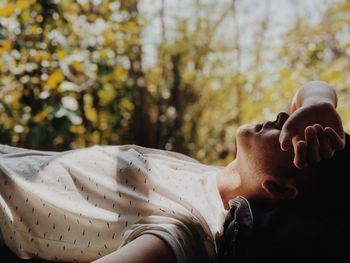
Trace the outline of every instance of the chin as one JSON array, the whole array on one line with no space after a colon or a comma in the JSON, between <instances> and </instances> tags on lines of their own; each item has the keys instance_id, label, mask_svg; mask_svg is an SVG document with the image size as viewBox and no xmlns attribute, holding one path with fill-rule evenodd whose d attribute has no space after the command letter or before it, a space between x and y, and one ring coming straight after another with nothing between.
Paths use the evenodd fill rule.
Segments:
<instances>
[{"instance_id":1,"label":"chin","mask_svg":"<svg viewBox=\"0 0 350 263\"><path fill-rule=\"evenodd\" d=\"M253 138L255 134L254 131L254 125L248 124L244 124L246 125L241 125L237 130L236 135L236 139L237 147L240 148L240 147L247 148L247 147L250 148L251 140L252 136Z\"/></svg>"}]
</instances>

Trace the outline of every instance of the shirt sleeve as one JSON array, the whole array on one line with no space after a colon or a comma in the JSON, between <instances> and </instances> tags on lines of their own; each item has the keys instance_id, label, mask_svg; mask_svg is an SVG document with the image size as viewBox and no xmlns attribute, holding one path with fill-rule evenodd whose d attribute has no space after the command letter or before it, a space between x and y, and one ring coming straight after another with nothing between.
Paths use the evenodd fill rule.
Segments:
<instances>
[{"instance_id":1,"label":"shirt sleeve","mask_svg":"<svg viewBox=\"0 0 350 263\"><path fill-rule=\"evenodd\" d=\"M22 152L25 152L26 150L27 149L15 147L7 145L0 144L0 155L7 154Z\"/></svg>"},{"instance_id":2,"label":"shirt sleeve","mask_svg":"<svg viewBox=\"0 0 350 263\"><path fill-rule=\"evenodd\" d=\"M189 225L182 222L176 219L170 218L166 218L159 216L151 216L142 221L150 221L148 222L142 222L138 224L135 224L125 231L124 237L125 238L120 247L125 245L143 234L152 234L160 238L167 243L172 250L178 263L193 263L216 262L216 258L215 247L209 236L207 237L202 228L198 225L194 223Z\"/></svg>"}]
</instances>

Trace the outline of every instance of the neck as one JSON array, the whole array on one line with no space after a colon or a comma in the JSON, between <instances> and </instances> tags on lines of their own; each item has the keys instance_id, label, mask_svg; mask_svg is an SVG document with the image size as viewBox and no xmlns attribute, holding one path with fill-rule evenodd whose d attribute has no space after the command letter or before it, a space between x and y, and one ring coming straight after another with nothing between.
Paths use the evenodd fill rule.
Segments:
<instances>
[{"instance_id":1,"label":"neck","mask_svg":"<svg viewBox=\"0 0 350 263\"><path fill-rule=\"evenodd\" d=\"M238 172L237 165L237 161L235 160L228 165L220 172L218 173L217 178L217 184L220 195L224 206L227 211L229 207L228 201L232 199L239 195L243 195L240 188L241 184L241 178Z\"/></svg>"}]
</instances>

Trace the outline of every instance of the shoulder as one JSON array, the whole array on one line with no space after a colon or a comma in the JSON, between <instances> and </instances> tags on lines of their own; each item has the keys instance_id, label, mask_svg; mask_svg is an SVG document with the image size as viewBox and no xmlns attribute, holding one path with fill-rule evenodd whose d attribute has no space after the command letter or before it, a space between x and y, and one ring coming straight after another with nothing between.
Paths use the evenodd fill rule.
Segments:
<instances>
[{"instance_id":1,"label":"shoulder","mask_svg":"<svg viewBox=\"0 0 350 263\"><path fill-rule=\"evenodd\" d=\"M164 241L169 246L176 257L177 262L192 262L196 263L212 261L216 256L214 243L210 241L201 225L192 220L190 217L181 219L164 216L157 216L153 215L144 218L136 224L132 225L125 233L125 239L122 244L123 245L128 243L138 237L146 234L150 234L156 236Z\"/></svg>"}]
</instances>

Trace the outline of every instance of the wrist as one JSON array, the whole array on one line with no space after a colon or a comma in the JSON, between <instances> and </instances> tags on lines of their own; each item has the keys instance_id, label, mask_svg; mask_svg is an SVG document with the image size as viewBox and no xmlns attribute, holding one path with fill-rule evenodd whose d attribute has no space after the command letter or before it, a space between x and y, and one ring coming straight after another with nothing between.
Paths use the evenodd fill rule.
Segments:
<instances>
[{"instance_id":1,"label":"wrist","mask_svg":"<svg viewBox=\"0 0 350 263\"><path fill-rule=\"evenodd\" d=\"M306 84L298 90L298 91L295 97L295 105L297 108L311 105L327 103L331 105L335 108L336 108L337 104L337 98L336 93L333 87L332 87L326 83L321 81L313 81Z\"/></svg>"},{"instance_id":2,"label":"wrist","mask_svg":"<svg viewBox=\"0 0 350 263\"><path fill-rule=\"evenodd\" d=\"M303 100L299 106L300 107L310 106L315 105L330 105L334 108L336 108L336 104L334 100L325 98L324 97L320 98L314 97L312 98L308 98Z\"/></svg>"}]
</instances>

